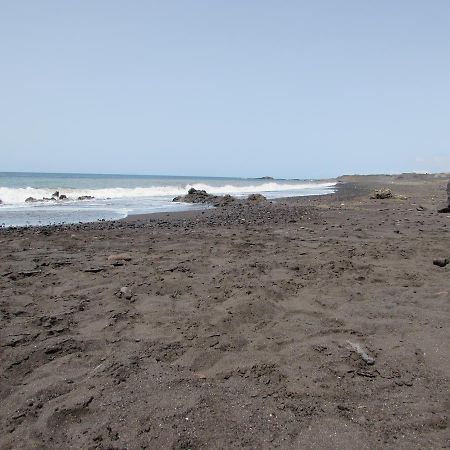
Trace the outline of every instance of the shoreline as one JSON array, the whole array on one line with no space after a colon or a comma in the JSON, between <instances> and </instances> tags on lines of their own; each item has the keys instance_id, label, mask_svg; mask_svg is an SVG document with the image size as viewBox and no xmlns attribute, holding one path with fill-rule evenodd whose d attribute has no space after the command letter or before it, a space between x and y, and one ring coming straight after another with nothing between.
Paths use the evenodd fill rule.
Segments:
<instances>
[{"instance_id":1,"label":"shoreline","mask_svg":"<svg viewBox=\"0 0 450 450\"><path fill-rule=\"evenodd\" d=\"M200 211L204 211L216 208L207 204L200 204L196 207L192 204L186 202L186 206L190 209L178 211L169 211L150 212L138 214L129 214L125 217L114 219L99 219L94 221L65 223L55 223L39 225L26 225L4 226L0 225L0 229L40 228L51 227L66 226L89 225L99 223L111 223L111 222L132 220L133 217L157 216L164 216L168 214L173 215L171 214L197 213ZM331 195L332 191L328 194L323 194L301 195L289 197L278 197L267 199L268 202L275 202L279 200L284 200L289 198L304 197L311 197L325 195ZM317 182L327 182L331 180L313 180ZM330 190L336 189L334 185Z\"/></svg>"},{"instance_id":2,"label":"shoreline","mask_svg":"<svg viewBox=\"0 0 450 450\"><path fill-rule=\"evenodd\" d=\"M291 197L260 205L134 216L119 221L0 230L0 371L0 448L212 448L323 448L442 448L450 442L449 388L450 378L450 296L449 265L440 267L433 262L450 257L450 215L436 212L445 203L447 178L346 177L335 193L322 196ZM380 200L370 199L371 190L389 186L394 197Z\"/></svg>"}]
</instances>

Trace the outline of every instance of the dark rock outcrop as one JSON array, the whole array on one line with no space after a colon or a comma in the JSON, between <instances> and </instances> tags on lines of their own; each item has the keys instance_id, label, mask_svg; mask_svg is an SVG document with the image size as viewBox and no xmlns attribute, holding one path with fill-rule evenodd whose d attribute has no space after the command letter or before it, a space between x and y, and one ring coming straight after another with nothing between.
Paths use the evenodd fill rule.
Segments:
<instances>
[{"instance_id":1,"label":"dark rock outcrop","mask_svg":"<svg viewBox=\"0 0 450 450\"><path fill-rule=\"evenodd\" d=\"M93 196L85 195L84 196L80 196L76 199L79 200L91 200L95 198Z\"/></svg>"},{"instance_id":2,"label":"dark rock outcrop","mask_svg":"<svg viewBox=\"0 0 450 450\"><path fill-rule=\"evenodd\" d=\"M59 196L59 192L55 192L52 196L53 197L44 197L40 199L37 199L33 197L29 197L25 199L25 202L29 203L40 202L50 202L50 201L54 202L58 200L67 200L67 196L63 194Z\"/></svg>"},{"instance_id":3,"label":"dark rock outcrop","mask_svg":"<svg viewBox=\"0 0 450 450\"><path fill-rule=\"evenodd\" d=\"M197 204L209 204L213 206L220 207L224 207L234 203L238 200L230 195L218 196L209 194L204 190L198 190L194 188L190 188L187 195L175 197L172 202L181 202Z\"/></svg>"},{"instance_id":4,"label":"dark rock outcrop","mask_svg":"<svg viewBox=\"0 0 450 450\"><path fill-rule=\"evenodd\" d=\"M191 188L187 195L175 197L172 202L181 202L197 204L208 204L217 207L226 207L231 205L258 204L268 201L262 194L250 194L246 200L240 200L228 194L221 196L209 194L204 190L196 190L195 188Z\"/></svg>"}]
</instances>

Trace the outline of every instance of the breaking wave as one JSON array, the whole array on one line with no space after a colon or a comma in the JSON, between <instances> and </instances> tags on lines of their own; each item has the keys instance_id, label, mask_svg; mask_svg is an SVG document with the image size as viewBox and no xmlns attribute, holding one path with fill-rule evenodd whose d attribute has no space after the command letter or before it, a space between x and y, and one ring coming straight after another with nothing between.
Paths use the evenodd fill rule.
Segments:
<instances>
[{"instance_id":1,"label":"breaking wave","mask_svg":"<svg viewBox=\"0 0 450 450\"><path fill-rule=\"evenodd\" d=\"M331 188L336 184L332 183L290 183L268 182L266 183L251 185L231 185L215 186L206 184L198 183L183 185L171 185L144 187L122 188L75 189L54 187L52 188L36 188L30 187L18 188L0 187L0 199L4 205L16 205L23 204L28 197L32 197L36 199L50 198L55 191L67 196L68 200L76 201L78 197L85 196L91 196L98 200L107 199L120 199L147 198L164 199L185 194L191 188L206 190L210 194L229 194L237 196L253 193L275 193L303 191L306 196L309 190L318 190Z\"/></svg>"}]
</instances>

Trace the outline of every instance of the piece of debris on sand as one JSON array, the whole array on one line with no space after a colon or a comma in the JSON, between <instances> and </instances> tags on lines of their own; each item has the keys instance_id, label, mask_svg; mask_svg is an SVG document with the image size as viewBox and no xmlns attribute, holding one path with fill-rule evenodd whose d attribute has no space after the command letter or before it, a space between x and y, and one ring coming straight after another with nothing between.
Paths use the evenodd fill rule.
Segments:
<instances>
[{"instance_id":1,"label":"piece of debris on sand","mask_svg":"<svg viewBox=\"0 0 450 450\"><path fill-rule=\"evenodd\" d=\"M358 343L354 343L350 341L347 341L347 343L350 347L350 349L359 355L364 362L369 365L373 365L375 362L375 358L369 356L365 349L359 344Z\"/></svg>"}]
</instances>

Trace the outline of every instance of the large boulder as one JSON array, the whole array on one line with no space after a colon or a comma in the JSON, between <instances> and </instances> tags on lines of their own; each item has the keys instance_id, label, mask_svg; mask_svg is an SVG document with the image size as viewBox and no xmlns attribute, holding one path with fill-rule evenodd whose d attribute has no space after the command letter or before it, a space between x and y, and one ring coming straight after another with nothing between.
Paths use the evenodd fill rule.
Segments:
<instances>
[{"instance_id":1,"label":"large boulder","mask_svg":"<svg viewBox=\"0 0 450 450\"><path fill-rule=\"evenodd\" d=\"M79 200L91 200L95 198L93 196L85 195L84 196L80 196L76 199Z\"/></svg>"},{"instance_id":2,"label":"large boulder","mask_svg":"<svg viewBox=\"0 0 450 450\"><path fill-rule=\"evenodd\" d=\"M25 202L37 202L40 201L33 197L29 197L25 199Z\"/></svg>"}]
</instances>

